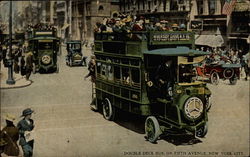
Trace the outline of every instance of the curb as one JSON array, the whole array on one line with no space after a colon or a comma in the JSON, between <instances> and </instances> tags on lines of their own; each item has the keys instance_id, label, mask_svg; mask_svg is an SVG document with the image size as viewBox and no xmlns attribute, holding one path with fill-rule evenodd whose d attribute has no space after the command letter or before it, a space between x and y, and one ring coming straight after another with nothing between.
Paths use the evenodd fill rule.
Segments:
<instances>
[{"instance_id":1,"label":"curb","mask_svg":"<svg viewBox=\"0 0 250 157\"><path fill-rule=\"evenodd\" d=\"M0 89L7 89L20 88L26 87L32 84L34 82L29 80L27 81L28 83L27 84L16 86L15 85L7 87L0 87Z\"/></svg>"}]
</instances>

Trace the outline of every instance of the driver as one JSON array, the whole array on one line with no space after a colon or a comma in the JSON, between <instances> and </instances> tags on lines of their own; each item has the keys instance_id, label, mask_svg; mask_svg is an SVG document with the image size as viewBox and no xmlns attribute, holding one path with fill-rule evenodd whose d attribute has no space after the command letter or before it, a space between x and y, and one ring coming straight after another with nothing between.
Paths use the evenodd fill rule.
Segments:
<instances>
[{"instance_id":1,"label":"driver","mask_svg":"<svg viewBox=\"0 0 250 157\"><path fill-rule=\"evenodd\" d=\"M164 98L171 98L172 94L173 93L171 93L174 81L174 75L172 65L173 62L170 58L169 60L165 60L163 63L158 66L155 76L156 86L157 84L160 91L160 96Z\"/></svg>"}]
</instances>

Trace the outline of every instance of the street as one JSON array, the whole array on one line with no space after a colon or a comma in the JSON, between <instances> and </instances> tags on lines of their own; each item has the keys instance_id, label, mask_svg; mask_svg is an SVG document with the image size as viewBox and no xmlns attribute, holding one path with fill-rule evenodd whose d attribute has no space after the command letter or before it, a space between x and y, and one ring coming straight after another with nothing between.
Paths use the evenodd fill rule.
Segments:
<instances>
[{"instance_id":1,"label":"street","mask_svg":"<svg viewBox=\"0 0 250 157\"><path fill-rule=\"evenodd\" d=\"M126 113L122 113L119 119L114 122L105 120L100 113L92 111L89 105L91 101L91 85L90 78L84 80L84 76L88 73L87 67L72 67L66 66L65 61L66 52L64 48L62 54L59 58L59 73L47 74L35 74L31 75L32 84L28 87L22 88L1 90L1 126L5 125L2 115L10 113L16 116L16 124L19 120L23 109L30 107L36 111L32 116L35 122L35 136L34 157L74 157L79 156L98 157L141 156L204 156L249 156L249 81L246 81L241 78L236 85L229 85L228 81L220 81L218 86L208 84L213 96L212 107L208 114L209 118L209 128L207 136L202 139L192 139L187 136L165 136L158 140L156 144L152 144L144 139L144 120L140 117ZM83 52L85 56L90 56L90 50L85 48Z\"/></svg>"}]
</instances>

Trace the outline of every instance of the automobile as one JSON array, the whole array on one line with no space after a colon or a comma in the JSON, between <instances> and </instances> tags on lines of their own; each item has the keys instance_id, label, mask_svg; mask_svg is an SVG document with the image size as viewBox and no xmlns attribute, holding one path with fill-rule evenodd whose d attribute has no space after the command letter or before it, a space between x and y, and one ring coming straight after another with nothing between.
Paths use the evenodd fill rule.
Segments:
<instances>
[{"instance_id":1,"label":"automobile","mask_svg":"<svg viewBox=\"0 0 250 157\"><path fill-rule=\"evenodd\" d=\"M209 79L210 82L215 85L218 85L220 79L225 80L229 80L229 82L231 85L235 85L236 84L238 79L240 79L240 70L241 66L240 64L226 63L222 61L222 62L211 63L209 64L204 63L196 67L197 75L203 78L204 79Z\"/></svg>"},{"instance_id":2,"label":"automobile","mask_svg":"<svg viewBox=\"0 0 250 157\"><path fill-rule=\"evenodd\" d=\"M66 49L67 51L66 61L66 65L70 66L77 65L81 65L86 66L86 58L88 57L83 56L82 49L81 41L79 40L74 40L70 41L66 43L67 47Z\"/></svg>"}]
</instances>

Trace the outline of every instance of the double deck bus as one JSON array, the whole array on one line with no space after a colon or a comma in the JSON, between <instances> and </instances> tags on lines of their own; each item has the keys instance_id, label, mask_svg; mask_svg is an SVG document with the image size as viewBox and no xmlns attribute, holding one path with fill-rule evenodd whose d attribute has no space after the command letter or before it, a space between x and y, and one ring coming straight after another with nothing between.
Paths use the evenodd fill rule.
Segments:
<instances>
[{"instance_id":1,"label":"double deck bus","mask_svg":"<svg viewBox=\"0 0 250 157\"><path fill-rule=\"evenodd\" d=\"M33 58L35 66L32 67L34 67L33 72L39 71L40 72L44 71L45 72L54 71L52 72L57 72L59 71L59 67L57 63L57 55L59 51L59 45L60 39L57 37L55 28L54 30L34 30L31 32L29 32L29 48L32 52L33 54Z\"/></svg>"},{"instance_id":2,"label":"double deck bus","mask_svg":"<svg viewBox=\"0 0 250 157\"><path fill-rule=\"evenodd\" d=\"M194 50L194 33L186 31L160 31L144 32L123 33L95 33L95 45L94 52L96 59L96 80L92 92L93 101L91 105L93 109L102 109L104 118L108 120L114 120L117 114L117 110L121 110L140 115L145 117L145 131L147 139L151 142L155 142L160 135L167 133L190 133L199 137L204 137L208 130L207 125L208 119L207 114L207 110L209 106L209 98L212 94L204 82L199 82L195 80L194 64L201 62L208 53L200 51ZM172 77L165 75L167 81L159 80L159 67L164 67L166 61L171 63L170 69ZM165 85L166 81L168 85Z\"/></svg>"}]
</instances>

